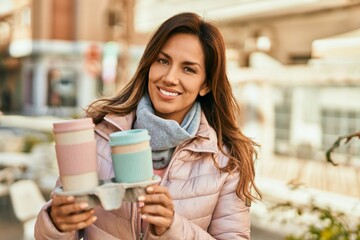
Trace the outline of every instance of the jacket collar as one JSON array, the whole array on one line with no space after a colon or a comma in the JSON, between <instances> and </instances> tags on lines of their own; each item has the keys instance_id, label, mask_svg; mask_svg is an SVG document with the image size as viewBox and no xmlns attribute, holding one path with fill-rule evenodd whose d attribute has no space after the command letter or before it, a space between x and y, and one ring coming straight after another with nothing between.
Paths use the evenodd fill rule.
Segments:
<instances>
[{"instance_id":1,"label":"jacket collar","mask_svg":"<svg viewBox=\"0 0 360 240\"><path fill-rule=\"evenodd\" d=\"M135 117L135 112L131 112L131 113L124 116L122 116L111 114L107 114L102 121L95 126L95 132L100 136L109 141L109 135L113 132L131 129L132 124Z\"/></svg>"},{"instance_id":2,"label":"jacket collar","mask_svg":"<svg viewBox=\"0 0 360 240\"><path fill-rule=\"evenodd\" d=\"M111 114L107 114L104 118L105 121L114 126L120 130L127 130L131 129L136 116L135 115L135 111L132 112L124 116L122 116Z\"/></svg>"}]
</instances>

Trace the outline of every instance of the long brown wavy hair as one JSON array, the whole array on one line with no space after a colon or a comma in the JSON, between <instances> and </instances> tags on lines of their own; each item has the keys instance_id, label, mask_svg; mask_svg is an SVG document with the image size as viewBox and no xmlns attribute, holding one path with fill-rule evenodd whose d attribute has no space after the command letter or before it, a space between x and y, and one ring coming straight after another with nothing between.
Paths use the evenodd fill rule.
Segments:
<instances>
[{"instance_id":1,"label":"long brown wavy hair","mask_svg":"<svg viewBox=\"0 0 360 240\"><path fill-rule=\"evenodd\" d=\"M166 20L153 34L144 52L134 76L122 90L110 98L101 98L92 103L86 110L87 116L92 117L95 124L101 122L105 115L109 113L120 115L124 115L129 113L136 109L138 103L147 90L148 82L148 75L151 64L155 61L161 49L169 37L177 33L181 33L192 34L198 37L202 45L205 57L206 75L206 84L212 90L203 97L198 96L198 99L209 123L216 132L218 140L218 148L230 158L227 166L221 168L216 164L219 170L226 172L240 171L240 178L237 189L237 196L244 200L252 200L261 198L261 194L255 183L255 171L254 162L257 156L256 148L257 144L243 134L238 126L236 117L240 110L232 91L226 72L225 44L221 34L217 28L210 22L204 20L198 15L194 13L181 13ZM227 154L223 148L225 145L227 149Z\"/></svg>"}]
</instances>

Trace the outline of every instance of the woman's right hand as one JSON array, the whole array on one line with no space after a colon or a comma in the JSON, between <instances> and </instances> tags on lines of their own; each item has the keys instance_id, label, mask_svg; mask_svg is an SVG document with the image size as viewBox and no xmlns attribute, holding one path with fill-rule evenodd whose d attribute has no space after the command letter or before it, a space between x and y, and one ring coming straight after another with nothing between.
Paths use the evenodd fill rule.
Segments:
<instances>
[{"instance_id":1,"label":"woman's right hand","mask_svg":"<svg viewBox=\"0 0 360 240\"><path fill-rule=\"evenodd\" d=\"M85 202L76 202L74 196L64 196L54 195L50 212L50 217L56 228L62 232L64 232L82 229L90 225L95 222L97 218L94 214L95 210L93 209L88 209L88 204Z\"/></svg>"}]
</instances>

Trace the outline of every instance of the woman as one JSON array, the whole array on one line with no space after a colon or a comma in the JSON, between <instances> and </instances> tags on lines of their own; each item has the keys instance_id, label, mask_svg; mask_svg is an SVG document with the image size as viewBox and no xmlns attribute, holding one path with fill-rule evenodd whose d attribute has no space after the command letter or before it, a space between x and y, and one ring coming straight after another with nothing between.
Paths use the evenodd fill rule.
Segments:
<instances>
[{"instance_id":1,"label":"woman","mask_svg":"<svg viewBox=\"0 0 360 240\"><path fill-rule=\"evenodd\" d=\"M216 27L193 13L184 13L173 16L163 23L151 38L140 61L137 71L125 88L112 98L102 98L91 104L87 110L87 116L92 117L95 124L98 153L98 173L100 179L108 179L114 176L108 140L111 132L135 128L146 128L150 132L154 172L162 177L160 184L146 187L146 195L139 197L138 204L124 202L119 210L107 211L100 207L84 211L88 207L86 203L75 203L73 197L63 197L55 196L40 213L36 224L35 233L37 239L74 239L83 234L85 239L244 239L250 239L250 227L249 202L257 198L260 194L254 183L255 172L253 159L256 154L253 142L242 134L237 125L236 116L238 109L226 74L225 47L221 34Z\"/></svg>"}]
</instances>

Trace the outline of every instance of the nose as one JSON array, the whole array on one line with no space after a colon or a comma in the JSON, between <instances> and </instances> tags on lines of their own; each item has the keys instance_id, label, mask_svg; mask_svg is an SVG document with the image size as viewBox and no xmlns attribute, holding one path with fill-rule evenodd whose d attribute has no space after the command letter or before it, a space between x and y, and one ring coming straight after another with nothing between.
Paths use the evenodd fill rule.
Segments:
<instances>
[{"instance_id":1,"label":"nose","mask_svg":"<svg viewBox=\"0 0 360 240\"><path fill-rule=\"evenodd\" d=\"M173 85L177 84L178 80L178 75L177 70L176 68L172 66L173 67L168 68L164 75L163 74L163 79L164 83L169 85Z\"/></svg>"}]
</instances>

